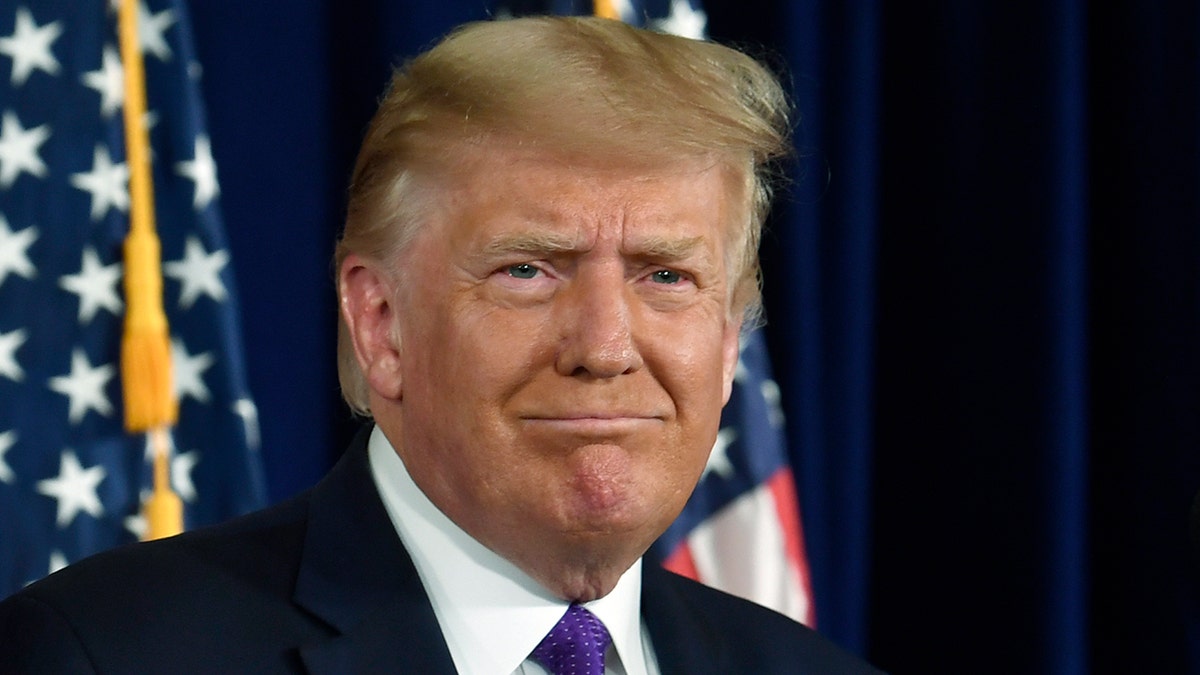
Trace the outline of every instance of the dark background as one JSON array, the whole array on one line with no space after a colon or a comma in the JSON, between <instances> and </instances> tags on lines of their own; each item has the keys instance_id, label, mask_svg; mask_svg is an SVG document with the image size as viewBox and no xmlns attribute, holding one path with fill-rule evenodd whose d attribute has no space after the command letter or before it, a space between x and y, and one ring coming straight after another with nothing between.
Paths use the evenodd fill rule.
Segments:
<instances>
[{"instance_id":1,"label":"dark background","mask_svg":"<svg viewBox=\"0 0 1200 675\"><path fill-rule=\"evenodd\" d=\"M709 0L709 34L759 54L783 74L796 94L798 154L766 239L767 333L788 419L822 631L894 673L1200 673L1200 594L1188 546L1187 511L1200 482L1200 201L1200 15L1194 2L903 3ZM354 151L392 64L428 45L454 23L488 16L486 0L427 2L198 0L191 8L226 225L241 296L251 389L257 398L270 491L275 501L313 483L336 457L354 424L339 401L333 363L335 314L330 261Z\"/></svg>"}]
</instances>

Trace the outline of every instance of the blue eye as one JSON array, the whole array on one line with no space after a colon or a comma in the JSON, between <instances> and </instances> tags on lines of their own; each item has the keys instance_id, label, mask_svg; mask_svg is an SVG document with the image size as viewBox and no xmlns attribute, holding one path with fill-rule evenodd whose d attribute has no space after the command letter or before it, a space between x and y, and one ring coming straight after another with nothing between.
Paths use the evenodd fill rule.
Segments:
<instances>
[{"instance_id":1,"label":"blue eye","mask_svg":"<svg viewBox=\"0 0 1200 675\"><path fill-rule=\"evenodd\" d=\"M651 275L654 282L662 284L677 284L682 278L679 273L668 269L663 269L655 272Z\"/></svg>"},{"instance_id":2,"label":"blue eye","mask_svg":"<svg viewBox=\"0 0 1200 675\"><path fill-rule=\"evenodd\" d=\"M530 279L535 278L539 270L531 264L525 263L510 266L506 269L509 276L520 279Z\"/></svg>"}]
</instances>

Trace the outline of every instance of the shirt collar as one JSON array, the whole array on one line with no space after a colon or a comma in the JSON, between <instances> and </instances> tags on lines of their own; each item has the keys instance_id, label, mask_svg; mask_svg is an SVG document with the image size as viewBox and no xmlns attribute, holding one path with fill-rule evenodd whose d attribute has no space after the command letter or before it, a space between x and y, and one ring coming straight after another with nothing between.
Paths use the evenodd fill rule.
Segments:
<instances>
[{"instance_id":1,"label":"shirt collar","mask_svg":"<svg viewBox=\"0 0 1200 675\"><path fill-rule=\"evenodd\" d=\"M567 609L568 603L552 595L516 566L479 543L445 516L417 487L400 458L378 426L372 432L368 449L372 476L392 522L411 556L425 587L456 667L460 673L510 673L516 670ZM629 674L640 672L645 665L640 617L641 558L622 575L612 593L584 605L601 619L613 638L613 647Z\"/></svg>"}]
</instances>

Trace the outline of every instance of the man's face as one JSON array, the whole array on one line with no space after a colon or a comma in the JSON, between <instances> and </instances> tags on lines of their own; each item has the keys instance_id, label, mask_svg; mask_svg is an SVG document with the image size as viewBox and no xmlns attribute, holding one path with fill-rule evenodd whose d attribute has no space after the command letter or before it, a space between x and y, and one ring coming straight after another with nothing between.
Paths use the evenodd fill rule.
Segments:
<instances>
[{"instance_id":1,"label":"man's face","mask_svg":"<svg viewBox=\"0 0 1200 675\"><path fill-rule=\"evenodd\" d=\"M572 166L545 155L492 150L471 155L440 195L442 206L398 259L396 308L399 390L393 417L375 412L421 489L460 527L558 593L578 598L606 593L603 568L616 563L622 572L674 519L692 491L711 450L736 363L739 323L730 308L727 231L734 183L720 167L688 161L657 172ZM564 569L585 570L557 583Z\"/></svg>"}]
</instances>

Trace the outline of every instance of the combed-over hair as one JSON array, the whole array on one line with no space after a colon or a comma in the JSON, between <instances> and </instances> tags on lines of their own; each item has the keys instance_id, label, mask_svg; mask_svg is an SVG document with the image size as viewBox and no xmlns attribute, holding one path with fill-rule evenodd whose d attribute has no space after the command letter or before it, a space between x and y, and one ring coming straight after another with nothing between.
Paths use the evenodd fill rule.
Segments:
<instances>
[{"instance_id":1,"label":"combed-over hair","mask_svg":"<svg viewBox=\"0 0 1200 675\"><path fill-rule=\"evenodd\" d=\"M422 175L452 163L454 150L499 137L564 156L650 169L690 158L709 158L744 178L746 205L733 209L737 222L729 222L731 309L743 313L745 326L755 325L762 311L757 248L774 181L773 161L789 152L789 105L777 79L754 58L719 44L638 29L613 20L588 17L536 17L467 24L396 71L365 136L349 188L347 217L335 260L338 270L349 252L382 262L393 260L422 224L427 208L415 183ZM369 416L368 390L343 319L339 330L338 367L343 396L354 411Z\"/></svg>"}]
</instances>

